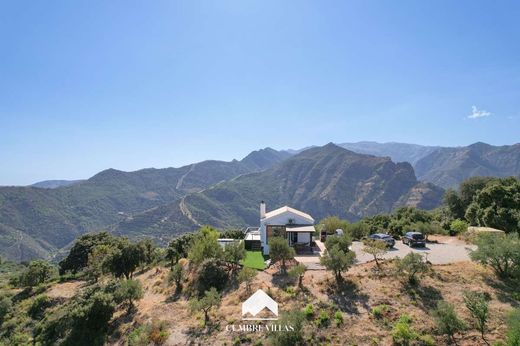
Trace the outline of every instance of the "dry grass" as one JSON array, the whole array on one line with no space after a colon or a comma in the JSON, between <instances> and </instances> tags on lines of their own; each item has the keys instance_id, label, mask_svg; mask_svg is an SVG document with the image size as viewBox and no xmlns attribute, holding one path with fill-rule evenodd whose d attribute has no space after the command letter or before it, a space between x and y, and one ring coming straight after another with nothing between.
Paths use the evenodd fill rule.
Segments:
<instances>
[{"instance_id":1,"label":"dry grass","mask_svg":"<svg viewBox=\"0 0 520 346\"><path fill-rule=\"evenodd\" d=\"M291 281L278 277L276 267L259 273L252 287L253 292L260 288L269 293L279 304L280 312L297 308L302 309L308 304L313 304L316 317L321 310L328 311L332 322L335 311L342 311L344 323L339 327L332 323L327 327L318 328L311 320L306 329L306 338L313 344L350 345L392 345L391 332L393 323L405 312L413 318L412 326L419 333L432 335L439 345L447 343L444 337L436 335L431 312L439 300L445 300L455 305L460 316L469 323L470 317L464 306L462 295L467 289L485 292L491 297L489 329L487 336L489 343L504 339L505 331L504 315L512 308L520 304L511 297L511 290L498 280L491 271L470 262L433 266L433 271L421 279L420 284L413 287L393 275L393 263L385 262L381 271L376 271L373 262L356 266L344 275L345 281L338 288L330 273L323 271L307 271L303 281L305 290L299 291ZM259 341L265 343L265 334L226 332L226 324L241 324L241 304L248 296L244 285L223 294L222 306L210 316L213 322L209 328L203 328L200 315L190 313L187 299L182 296L174 296L175 288L167 283L168 269L154 268L137 276L145 288L145 297L136 304L137 310L131 317L119 310L114 316L112 333L109 343L115 345L124 345L128 334L136 326L156 320L165 321L170 335L165 344L170 345L202 344L207 345L232 345L239 337L243 344L253 344ZM80 289L81 283L71 283L54 285L49 294L58 297L69 297ZM459 345L485 345L476 330L471 329L457 336ZM371 312L372 308L383 304L387 306L379 317L375 317Z\"/></svg>"}]
</instances>

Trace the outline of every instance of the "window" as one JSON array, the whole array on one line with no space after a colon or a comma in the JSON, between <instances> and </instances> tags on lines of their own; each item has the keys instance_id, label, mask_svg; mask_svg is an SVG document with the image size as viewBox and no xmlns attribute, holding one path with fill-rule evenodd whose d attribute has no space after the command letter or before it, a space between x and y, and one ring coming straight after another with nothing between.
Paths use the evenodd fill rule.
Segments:
<instances>
[{"instance_id":1,"label":"window","mask_svg":"<svg viewBox=\"0 0 520 346\"><path fill-rule=\"evenodd\" d=\"M286 228L285 226L267 225L266 228L266 240L267 244L269 242L269 238L274 237L279 237L286 238Z\"/></svg>"}]
</instances>

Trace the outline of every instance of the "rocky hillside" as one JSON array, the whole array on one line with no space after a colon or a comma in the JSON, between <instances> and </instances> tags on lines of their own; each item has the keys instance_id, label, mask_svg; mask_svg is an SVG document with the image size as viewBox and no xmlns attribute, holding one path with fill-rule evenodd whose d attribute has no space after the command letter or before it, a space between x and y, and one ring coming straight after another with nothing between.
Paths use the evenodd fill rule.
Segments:
<instances>
[{"instance_id":1,"label":"rocky hillside","mask_svg":"<svg viewBox=\"0 0 520 346\"><path fill-rule=\"evenodd\" d=\"M361 141L363 142L349 143L342 143L338 145L344 148L358 153L379 156L388 156L395 162L408 162L414 165L421 159L441 147L433 146L426 146L414 144L392 142L386 143L381 143L369 141Z\"/></svg>"},{"instance_id":2,"label":"rocky hillside","mask_svg":"<svg viewBox=\"0 0 520 346\"><path fill-rule=\"evenodd\" d=\"M431 184L420 183L416 178L412 166L408 163L393 163L390 158L358 154L333 144L328 145L309 149L298 154L265 171L240 176L230 181L218 184L198 193L190 194L174 203L148 211L132 217L118 224L114 231L120 234L135 234L140 233L164 235L172 230L188 231L202 224L208 224L220 227L255 226L258 222L258 202L265 199L269 209L273 209L287 204L310 213L314 218L319 219L329 215L338 215L354 221L365 216L388 212L399 206L410 205L428 209L440 205L443 190Z\"/></svg>"},{"instance_id":3,"label":"rocky hillside","mask_svg":"<svg viewBox=\"0 0 520 346\"><path fill-rule=\"evenodd\" d=\"M9 259L24 260L50 254L70 243L80 234L89 231L102 229L136 214L177 200L189 193L197 192L215 184L243 174L265 169L285 159L289 155L267 148L251 153L241 161L206 161L178 168L154 169L145 169L133 172L126 172L110 169L101 172L89 179L73 185L51 189L45 189L33 187L0 187L0 252Z\"/></svg>"},{"instance_id":4,"label":"rocky hillside","mask_svg":"<svg viewBox=\"0 0 520 346\"><path fill-rule=\"evenodd\" d=\"M501 146L494 146L484 143L479 142L465 147L449 148L439 148L419 160L415 165L415 169L417 176L420 180L430 182L445 188L457 188L462 181L470 177L477 176L493 176L497 177L518 176L520 173L520 144Z\"/></svg>"}]
</instances>

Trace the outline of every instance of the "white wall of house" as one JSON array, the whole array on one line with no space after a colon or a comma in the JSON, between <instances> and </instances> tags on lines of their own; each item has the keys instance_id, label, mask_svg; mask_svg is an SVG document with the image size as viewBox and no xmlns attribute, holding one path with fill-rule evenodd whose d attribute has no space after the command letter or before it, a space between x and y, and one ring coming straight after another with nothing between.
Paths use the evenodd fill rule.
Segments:
<instances>
[{"instance_id":1,"label":"white wall of house","mask_svg":"<svg viewBox=\"0 0 520 346\"><path fill-rule=\"evenodd\" d=\"M290 220L292 220L292 224L303 225L312 225L315 223L298 214L294 213L290 211L286 211L277 215L260 220L260 230L261 241L263 248L264 254L269 254L269 247L267 243L266 226L269 225L286 225L290 223ZM300 240L300 236L308 237L308 234L299 234L298 242L302 242L307 241L310 239L304 240Z\"/></svg>"}]
</instances>

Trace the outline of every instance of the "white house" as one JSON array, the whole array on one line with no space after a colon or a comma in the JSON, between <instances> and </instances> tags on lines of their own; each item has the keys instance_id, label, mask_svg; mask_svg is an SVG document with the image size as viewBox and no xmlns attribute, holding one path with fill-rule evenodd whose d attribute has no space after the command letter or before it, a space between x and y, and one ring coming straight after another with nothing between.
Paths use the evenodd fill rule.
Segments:
<instances>
[{"instance_id":1,"label":"white house","mask_svg":"<svg viewBox=\"0 0 520 346\"><path fill-rule=\"evenodd\" d=\"M269 255L269 239L275 236L286 238L290 246L310 248L312 241L312 236L315 230L314 225L315 220L310 215L287 206L282 207L273 211L266 213L266 206L263 200L260 205L260 226L259 230L262 249L265 255Z\"/></svg>"}]
</instances>

